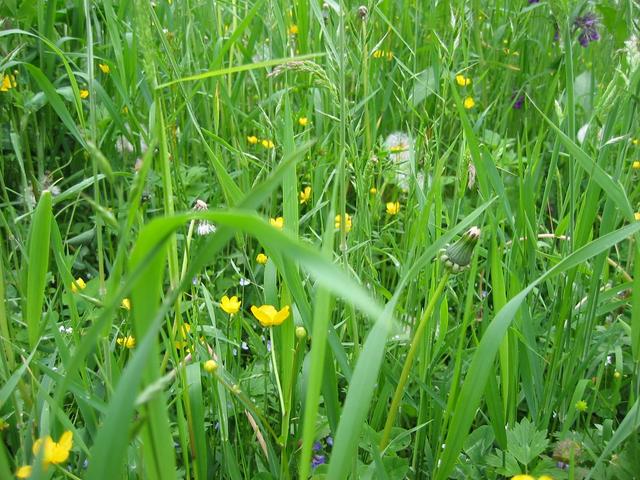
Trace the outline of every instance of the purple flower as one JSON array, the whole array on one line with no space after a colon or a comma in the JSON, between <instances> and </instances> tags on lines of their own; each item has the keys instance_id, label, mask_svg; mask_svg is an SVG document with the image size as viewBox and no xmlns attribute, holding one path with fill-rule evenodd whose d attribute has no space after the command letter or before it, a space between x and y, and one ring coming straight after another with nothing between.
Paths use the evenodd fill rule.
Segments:
<instances>
[{"instance_id":1,"label":"purple flower","mask_svg":"<svg viewBox=\"0 0 640 480\"><path fill-rule=\"evenodd\" d=\"M531 4L539 3L540 0L528 0L528 3Z\"/></svg>"},{"instance_id":2,"label":"purple flower","mask_svg":"<svg viewBox=\"0 0 640 480\"><path fill-rule=\"evenodd\" d=\"M318 466L326 463L326 459L324 455L314 455L312 459L312 468L317 468Z\"/></svg>"},{"instance_id":3,"label":"purple flower","mask_svg":"<svg viewBox=\"0 0 640 480\"><path fill-rule=\"evenodd\" d=\"M321 450L322 448L322 444L318 441L314 442L314 443L312 448L314 452L317 452Z\"/></svg>"},{"instance_id":4,"label":"purple flower","mask_svg":"<svg viewBox=\"0 0 640 480\"><path fill-rule=\"evenodd\" d=\"M512 108L518 110L522 109L523 106L525 101L525 96L522 94L516 97L515 93L512 97L512 102L515 98Z\"/></svg>"},{"instance_id":5,"label":"purple flower","mask_svg":"<svg viewBox=\"0 0 640 480\"><path fill-rule=\"evenodd\" d=\"M598 17L593 13L587 13L583 16L577 17L574 22L575 27L581 31L577 39L582 47L587 47L590 42L597 41L601 38L597 29L598 25Z\"/></svg>"},{"instance_id":6,"label":"purple flower","mask_svg":"<svg viewBox=\"0 0 640 480\"><path fill-rule=\"evenodd\" d=\"M327 436L325 439L326 444L330 447L334 446L333 445L333 438L331 436Z\"/></svg>"}]
</instances>

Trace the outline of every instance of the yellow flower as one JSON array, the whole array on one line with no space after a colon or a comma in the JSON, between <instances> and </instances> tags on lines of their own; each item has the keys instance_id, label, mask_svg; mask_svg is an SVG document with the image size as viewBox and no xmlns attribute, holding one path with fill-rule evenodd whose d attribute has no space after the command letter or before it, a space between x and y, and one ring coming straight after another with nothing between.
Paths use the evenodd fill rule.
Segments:
<instances>
[{"instance_id":1,"label":"yellow flower","mask_svg":"<svg viewBox=\"0 0 640 480\"><path fill-rule=\"evenodd\" d=\"M72 439L73 435L71 431L65 431L61 436L58 442L54 442L50 436L36 440L36 441L33 445L33 452L35 456L39 455L41 449L44 448L42 456L43 464L45 468L50 464L57 464L64 463L68 458L73 444ZM25 471L24 466L20 470ZM19 477L23 479L27 477Z\"/></svg>"},{"instance_id":2,"label":"yellow flower","mask_svg":"<svg viewBox=\"0 0 640 480\"><path fill-rule=\"evenodd\" d=\"M634 161L632 165L632 168L635 169L640 169L640 161Z\"/></svg>"},{"instance_id":3,"label":"yellow flower","mask_svg":"<svg viewBox=\"0 0 640 480\"><path fill-rule=\"evenodd\" d=\"M304 203L308 202L311 196L311 192L312 190L310 186L308 186L304 188L304 190L299 193L299 198L300 204L304 204Z\"/></svg>"},{"instance_id":4,"label":"yellow flower","mask_svg":"<svg viewBox=\"0 0 640 480\"><path fill-rule=\"evenodd\" d=\"M108 74L110 73L110 69L109 65L100 63L98 65L100 69L104 74Z\"/></svg>"},{"instance_id":5,"label":"yellow flower","mask_svg":"<svg viewBox=\"0 0 640 480\"><path fill-rule=\"evenodd\" d=\"M258 263L263 265L267 263L268 259L268 257L263 253L259 253L256 258L256 260Z\"/></svg>"},{"instance_id":6,"label":"yellow flower","mask_svg":"<svg viewBox=\"0 0 640 480\"><path fill-rule=\"evenodd\" d=\"M121 308L128 310L131 310L131 302L129 298L124 298L121 303Z\"/></svg>"},{"instance_id":7,"label":"yellow flower","mask_svg":"<svg viewBox=\"0 0 640 480\"><path fill-rule=\"evenodd\" d=\"M373 53L373 57L376 58L382 58L385 54L385 52L381 50L375 50Z\"/></svg>"},{"instance_id":8,"label":"yellow flower","mask_svg":"<svg viewBox=\"0 0 640 480\"><path fill-rule=\"evenodd\" d=\"M282 230L284 226L284 218L282 217L278 217L274 218L270 218L270 225L280 230Z\"/></svg>"},{"instance_id":9,"label":"yellow flower","mask_svg":"<svg viewBox=\"0 0 640 480\"><path fill-rule=\"evenodd\" d=\"M350 215L349 214L345 214L345 231L348 232L351 230L352 226L352 220ZM341 215L336 215L335 219L335 223L334 225L336 230L339 230L341 227L342 219Z\"/></svg>"},{"instance_id":10,"label":"yellow flower","mask_svg":"<svg viewBox=\"0 0 640 480\"><path fill-rule=\"evenodd\" d=\"M227 313L231 315L236 314L239 310L241 306L241 302L236 295L230 298L225 294L221 299L220 303L220 307Z\"/></svg>"},{"instance_id":11,"label":"yellow flower","mask_svg":"<svg viewBox=\"0 0 640 480\"><path fill-rule=\"evenodd\" d=\"M309 123L309 121L307 117L300 117L298 120L299 125L304 127L308 125Z\"/></svg>"},{"instance_id":12,"label":"yellow flower","mask_svg":"<svg viewBox=\"0 0 640 480\"><path fill-rule=\"evenodd\" d=\"M387 202L386 205L386 211L388 215L395 215L399 212L400 208L400 204L396 201L397 202Z\"/></svg>"},{"instance_id":13,"label":"yellow flower","mask_svg":"<svg viewBox=\"0 0 640 480\"><path fill-rule=\"evenodd\" d=\"M299 33L299 29L297 25L296 24L292 24L289 28L288 31L290 35L296 35Z\"/></svg>"},{"instance_id":14,"label":"yellow flower","mask_svg":"<svg viewBox=\"0 0 640 480\"><path fill-rule=\"evenodd\" d=\"M456 81L459 86L467 86L471 84L471 79L466 77L463 75L460 74L455 76Z\"/></svg>"},{"instance_id":15,"label":"yellow flower","mask_svg":"<svg viewBox=\"0 0 640 480\"><path fill-rule=\"evenodd\" d=\"M79 93L80 93L80 97L81 99L85 99L89 97L89 91L85 89L81 89Z\"/></svg>"},{"instance_id":16,"label":"yellow flower","mask_svg":"<svg viewBox=\"0 0 640 480\"><path fill-rule=\"evenodd\" d=\"M79 277L72 283L71 288L72 292L75 293L86 288L86 284L84 280L80 277Z\"/></svg>"},{"instance_id":17,"label":"yellow flower","mask_svg":"<svg viewBox=\"0 0 640 480\"><path fill-rule=\"evenodd\" d=\"M270 149L274 148L274 142L270 140L266 139L265 139L261 141L261 145L265 148Z\"/></svg>"},{"instance_id":18,"label":"yellow flower","mask_svg":"<svg viewBox=\"0 0 640 480\"><path fill-rule=\"evenodd\" d=\"M393 52L389 51L387 51L385 56L386 56L387 61L391 61L392 60L394 55L393 56Z\"/></svg>"},{"instance_id":19,"label":"yellow flower","mask_svg":"<svg viewBox=\"0 0 640 480\"><path fill-rule=\"evenodd\" d=\"M469 109L473 108L475 106L475 102L473 98L471 97L466 97L463 104L464 106L464 108Z\"/></svg>"},{"instance_id":20,"label":"yellow flower","mask_svg":"<svg viewBox=\"0 0 640 480\"><path fill-rule=\"evenodd\" d=\"M378 190L377 189L376 187L371 187L369 191L370 194L376 194Z\"/></svg>"},{"instance_id":21,"label":"yellow flower","mask_svg":"<svg viewBox=\"0 0 640 480\"><path fill-rule=\"evenodd\" d=\"M15 473L16 477L20 479L25 479L30 477L32 472L32 468L30 465L26 465L18 468Z\"/></svg>"},{"instance_id":22,"label":"yellow flower","mask_svg":"<svg viewBox=\"0 0 640 480\"><path fill-rule=\"evenodd\" d=\"M588 406L587 402L583 400L579 400L575 405L576 410L583 412L587 411L588 407Z\"/></svg>"},{"instance_id":23,"label":"yellow flower","mask_svg":"<svg viewBox=\"0 0 640 480\"><path fill-rule=\"evenodd\" d=\"M2 82L0 86L0 92L7 92L9 89L17 87L17 83L14 75L10 75L6 74L3 77Z\"/></svg>"},{"instance_id":24,"label":"yellow flower","mask_svg":"<svg viewBox=\"0 0 640 480\"><path fill-rule=\"evenodd\" d=\"M553 477L552 477L548 475L543 475L539 477L538 476L538 480L553 480Z\"/></svg>"},{"instance_id":25,"label":"yellow flower","mask_svg":"<svg viewBox=\"0 0 640 480\"><path fill-rule=\"evenodd\" d=\"M254 304L251 308L252 313L263 327L267 327L280 325L290 315L290 308L288 305L283 307L279 312L273 305L263 305L257 308Z\"/></svg>"},{"instance_id":26,"label":"yellow flower","mask_svg":"<svg viewBox=\"0 0 640 480\"><path fill-rule=\"evenodd\" d=\"M213 373L217 370L218 366L217 362L211 359L208 359L204 364L204 370L209 373Z\"/></svg>"},{"instance_id":27,"label":"yellow flower","mask_svg":"<svg viewBox=\"0 0 640 480\"><path fill-rule=\"evenodd\" d=\"M131 349L135 347L136 343L136 341L134 337L129 335L129 336L117 338L117 344L128 349Z\"/></svg>"},{"instance_id":28,"label":"yellow flower","mask_svg":"<svg viewBox=\"0 0 640 480\"><path fill-rule=\"evenodd\" d=\"M512 477L511 480L535 480L535 478L533 476L525 474L520 474Z\"/></svg>"},{"instance_id":29,"label":"yellow flower","mask_svg":"<svg viewBox=\"0 0 640 480\"><path fill-rule=\"evenodd\" d=\"M188 344L186 340L187 340L189 332L191 331L191 327L189 323L184 323L181 328L181 335L182 340L176 340L175 343L175 347L179 349L184 348Z\"/></svg>"},{"instance_id":30,"label":"yellow flower","mask_svg":"<svg viewBox=\"0 0 640 480\"><path fill-rule=\"evenodd\" d=\"M247 136L247 139L248 143L254 145L258 143L258 139L256 136L252 135L251 136Z\"/></svg>"},{"instance_id":31,"label":"yellow flower","mask_svg":"<svg viewBox=\"0 0 640 480\"><path fill-rule=\"evenodd\" d=\"M640 212L636 212L634 215L634 217L636 221L640 221Z\"/></svg>"},{"instance_id":32,"label":"yellow flower","mask_svg":"<svg viewBox=\"0 0 640 480\"><path fill-rule=\"evenodd\" d=\"M631 140L631 143L636 146L639 145L640 145L640 139L635 138Z\"/></svg>"}]
</instances>

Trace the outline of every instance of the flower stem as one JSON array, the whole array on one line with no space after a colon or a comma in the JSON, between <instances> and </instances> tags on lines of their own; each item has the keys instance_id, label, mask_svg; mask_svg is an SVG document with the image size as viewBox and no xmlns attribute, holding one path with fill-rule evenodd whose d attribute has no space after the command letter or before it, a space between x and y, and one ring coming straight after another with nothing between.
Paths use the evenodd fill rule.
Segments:
<instances>
[{"instance_id":1,"label":"flower stem","mask_svg":"<svg viewBox=\"0 0 640 480\"><path fill-rule=\"evenodd\" d=\"M445 270L440 281L432 295L416 329L408 352L403 367L391 404L379 446L381 451L388 445L391 431L394 424L395 420L410 371L413 365L413 361L427 324L444 289L449 276L449 271Z\"/></svg>"},{"instance_id":2,"label":"flower stem","mask_svg":"<svg viewBox=\"0 0 640 480\"><path fill-rule=\"evenodd\" d=\"M272 364L274 372L276 382L276 386L278 391L282 415L284 416L285 412L284 397L281 385L278 371L278 367L276 359L275 346L273 335L273 328L269 328L270 337L271 343L271 354Z\"/></svg>"}]
</instances>

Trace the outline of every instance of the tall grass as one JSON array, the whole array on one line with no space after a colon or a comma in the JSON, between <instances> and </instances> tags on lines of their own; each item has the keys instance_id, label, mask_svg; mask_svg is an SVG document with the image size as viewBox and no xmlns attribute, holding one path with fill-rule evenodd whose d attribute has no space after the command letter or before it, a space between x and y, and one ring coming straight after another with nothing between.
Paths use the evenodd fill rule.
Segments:
<instances>
[{"instance_id":1,"label":"tall grass","mask_svg":"<svg viewBox=\"0 0 640 480\"><path fill-rule=\"evenodd\" d=\"M496 2L442 0L432 2L256 1L6 1L0 7L0 278L0 478L352 478L507 478L522 474L559 479L634 479L639 471L640 267L638 263L640 146L637 111L640 88L639 6L632 1ZM472 225L481 228L480 239L460 272L445 261ZM282 324L263 328L250 308L267 304L291 310ZM239 296L240 310L228 309L222 296Z\"/></svg>"}]
</instances>

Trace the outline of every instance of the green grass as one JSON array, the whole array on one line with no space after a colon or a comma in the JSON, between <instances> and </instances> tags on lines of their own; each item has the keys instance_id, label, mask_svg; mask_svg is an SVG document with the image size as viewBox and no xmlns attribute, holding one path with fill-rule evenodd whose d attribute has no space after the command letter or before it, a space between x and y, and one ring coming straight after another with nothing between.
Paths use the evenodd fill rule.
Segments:
<instances>
[{"instance_id":1,"label":"green grass","mask_svg":"<svg viewBox=\"0 0 640 480\"><path fill-rule=\"evenodd\" d=\"M251 1L5 1L0 6L0 412L0 478L13 478L31 465L30 478L155 478L502 479L526 473L537 479L635 479L640 468L640 303L639 220L640 133L637 113L640 94L639 6L631 1L402 2L397 0L364 3L263 0ZM457 259L451 246L474 225L482 230L465 269L450 273L442 253ZM291 314L281 325L263 328L251 312L251 305L289 306ZM596 14L599 39L584 46L585 16ZM237 295L243 303L236 314L222 310L221 296ZM71 450L55 444L67 430L74 436ZM282 216L282 231L269 221Z\"/></svg>"}]
</instances>

